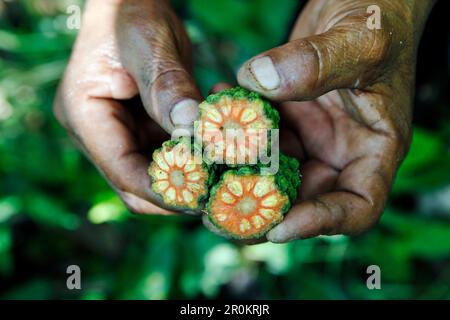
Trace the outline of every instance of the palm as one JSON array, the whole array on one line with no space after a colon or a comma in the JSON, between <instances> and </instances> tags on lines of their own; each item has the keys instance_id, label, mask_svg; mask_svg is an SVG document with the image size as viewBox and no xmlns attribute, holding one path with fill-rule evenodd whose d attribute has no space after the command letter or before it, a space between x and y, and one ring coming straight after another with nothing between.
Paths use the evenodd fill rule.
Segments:
<instances>
[{"instance_id":1,"label":"palm","mask_svg":"<svg viewBox=\"0 0 450 320\"><path fill-rule=\"evenodd\" d=\"M374 143L378 143L383 139L383 135L364 123L364 115L358 112L362 106L358 106L358 98L349 89L331 92L314 101L285 103L280 106L281 117L291 132L283 135L289 135L291 139L281 139L282 149L288 152L296 151L293 155L299 157L302 163L303 186L300 195L301 200L309 199L336 189L336 183L342 173L346 173L341 179L357 179L358 171L351 170L351 165L362 158L369 158L374 156L368 147ZM360 92L360 96L368 95ZM343 100L344 96L349 98Z\"/></svg>"}]
</instances>

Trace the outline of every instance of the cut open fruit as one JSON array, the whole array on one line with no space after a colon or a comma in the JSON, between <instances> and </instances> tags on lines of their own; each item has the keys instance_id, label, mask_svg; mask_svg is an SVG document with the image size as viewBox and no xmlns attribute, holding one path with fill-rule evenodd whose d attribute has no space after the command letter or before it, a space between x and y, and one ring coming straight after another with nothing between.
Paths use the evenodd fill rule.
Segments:
<instances>
[{"instance_id":1,"label":"cut open fruit","mask_svg":"<svg viewBox=\"0 0 450 320\"><path fill-rule=\"evenodd\" d=\"M160 149L156 150L153 154L153 161L150 165L148 172L152 179L152 190L163 198L164 203L176 209L199 209L206 198L208 194L213 172L212 168L201 161L201 157L194 154L190 138L183 137L176 140L166 141Z\"/></svg>"},{"instance_id":2,"label":"cut open fruit","mask_svg":"<svg viewBox=\"0 0 450 320\"><path fill-rule=\"evenodd\" d=\"M229 170L224 173L219 181L213 188L207 205L208 217L213 224L230 237L237 239L251 239L260 238L283 219L283 215L288 211L295 199L297 192L297 188L300 182L298 172L285 167L280 162L280 169L288 170L284 172L281 171L275 175L260 175L258 168L246 167L242 167L238 170ZM287 178L288 175L296 177L297 178Z\"/></svg>"},{"instance_id":3,"label":"cut open fruit","mask_svg":"<svg viewBox=\"0 0 450 320\"><path fill-rule=\"evenodd\" d=\"M199 120L196 125L195 133L197 138L201 139L205 150L205 159L210 163L224 163L231 166L250 164L256 164L260 154L268 155L267 149L270 147L270 129L278 129L279 116L277 111L271 107L269 103L261 98L258 94L251 92L239 87L230 89L227 89L215 94L209 96L204 102L199 105Z\"/></svg>"},{"instance_id":4,"label":"cut open fruit","mask_svg":"<svg viewBox=\"0 0 450 320\"><path fill-rule=\"evenodd\" d=\"M278 129L279 116L277 111L257 94L237 87L211 95L200 105L199 120L195 124L194 132L195 144L190 136L164 142L161 148L155 151L148 172L152 179L152 191L161 196L165 205L172 209L181 211L202 210L213 224L229 237L237 239L257 239L262 237L272 228L282 220L284 215L291 207L296 199L300 182L299 161L280 153L271 137L271 129ZM269 163L262 159L261 155L270 157ZM219 173L223 173L218 183L215 178ZM230 129L232 139L228 141Z\"/></svg>"}]
</instances>

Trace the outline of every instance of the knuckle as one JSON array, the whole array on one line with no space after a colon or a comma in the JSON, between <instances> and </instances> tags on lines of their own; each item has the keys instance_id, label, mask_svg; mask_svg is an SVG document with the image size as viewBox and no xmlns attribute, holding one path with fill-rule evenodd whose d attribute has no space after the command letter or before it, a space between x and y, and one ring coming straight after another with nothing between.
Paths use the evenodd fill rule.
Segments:
<instances>
[{"instance_id":1,"label":"knuckle","mask_svg":"<svg viewBox=\"0 0 450 320\"><path fill-rule=\"evenodd\" d=\"M389 63L392 50L391 40L392 36L392 29L386 25L379 29L371 29L367 27L367 15L364 13L357 13L342 20L332 29L335 37L335 42L343 58L348 57L352 57L352 59L346 59L347 67L352 68L359 66L364 68L366 74L362 74L359 80L363 83L367 84L383 75Z\"/></svg>"},{"instance_id":2,"label":"knuckle","mask_svg":"<svg viewBox=\"0 0 450 320\"><path fill-rule=\"evenodd\" d=\"M372 30L364 29L363 33L367 40L363 44L362 52L366 52L365 58L369 64L374 65L379 65L384 63L388 57L390 52L390 43L389 38L386 34L387 31L383 29L379 30Z\"/></svg>"},{"instance_id":3,"label":"knuckle","mask_svg":"<svg viewBox=\"0 0 450 320\"><path fill-rule=\"evenodd\" d=\"M157 83L164 79L164 75L179 71L185 71L179 60L179 57L173 44L168 44L172 41L158 42L152 41L151 50L151 54L143 59L141 68L138 73L138 77L146 89L151 89ZM160 38L168 38L164 36Z\"/></svg>"},{"instance_id":4,"label":"knuckle","mask_svg":"<svg viewBox=\"0 0 450 320\"><path fill-rule=\"evenodd\" d=\"M336 203L329 201L323 196L319 196L315 198L314 204L316 208L316 212L320 212L321 214L317 216L317 224L319 227L319 234L329 235L336 234L341 230L347 216L346 208Z\"/></svg>"},{"instance_id":5,"label":"knuckle","mask_svg":"<svg viewBox=\"0 0 450 320\"><path fill-rule=\"evenodd\" d=\"M305 77L305 84L304 84L306 88L314 88L320 86L320 82L323 77L325 65L324 56L330 56L332 48L330 48L327 46L322 46L322 48L312 39L305 39L304 44L301 44L301 46L305 45L305 46L309 47L309 53L313 56L315 63L314 69L310 71L312 71L313 77Z\"/></svg>"},{"instance_id":6,"label":"knuckle","mask_svg":"<svg viewBox=\"0 0 450 320\"><path fill-rule=\"evenodd\" d=\"M389 32L390 28L372 29L367 28L366 23L366 16L356 16L352 18L357 21L351 25L346 25L338 27L339 34L345 34L347 41L344 42L346 51L352 53L352 56L357 57L357 62L376 67L385 62L389 56L391 48L390 37ZM350 23L353 19L349 19L346 23Z\"/></svg>"},{"instance_id":7,"label":"knuckle","mask_svg":"<svg viewBox=\"0 0 450 320\"><path fill-rule=\"evenodd\" d=\"M377 225L384 211L385 205L385 199L375 199L372 201L365 203L365 207L361 214L357 216L353 213L354 219L351 219L348 226L346 226L347 231L344 233L350 235L357 235L362 234L368 231Z\"/></svg>"},{"instance_id":8,"label":"knuckle","mask_svg":"<svg viewBox=\"0 0 450 320\"><path fill-rule=\"evenodd\" d=\"M160 66L156 73L155 77L152 81L150 86L156 91L165 90L173 90L174 86L180 83L180 79L186 79L188 75L186 71L180 66L175 63L169 62L164 66Z\"/></svg>"}]
</instances>

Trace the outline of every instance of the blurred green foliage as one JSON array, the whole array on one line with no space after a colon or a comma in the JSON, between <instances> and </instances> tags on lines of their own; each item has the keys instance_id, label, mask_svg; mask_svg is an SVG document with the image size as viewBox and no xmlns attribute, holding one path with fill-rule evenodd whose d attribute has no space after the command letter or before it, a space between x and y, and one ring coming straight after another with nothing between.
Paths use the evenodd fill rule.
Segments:
<instances>
[{"instance_id":1,"label":"blurred green foliage","mask_svg":"<svg viewBox=\"0 0 450 320\"><path fill-rule=\"evenodd\" d=\"M378 227L366 235L350 238L344 236L322 237L283 245L265 244L254 246L238 246L208 232L197 219L188 217L144 217L130 215L94 168L73 146L64 130L57 124L52 114L52 102L56 86L64 70L76 33L65 28L67 5L83 2L72 0L26 0L0 2L0 297L29 299L64 298L89 299L119 299L214 298L219 297L292 299L307 298L336 299L355 298L359 299L450 298L450 184L449 119L440 122L448 125L430 130L417 127L409 156L401 168L394 186L390 203ZM174 1L174 5L183 17L194 45L196 58L195 75L204 93L217 81L234 81L234 73L239 65L251 56L285 41L300 7L296 0L260 1L226 0ZM66 266L78 264L82 271L82 291L66 290ZM380 265L382 273L382 290L368 290L366 286L366 267L372 264ZM450 107L448 101L440 108Z\"/></svg>"}]
</instances>

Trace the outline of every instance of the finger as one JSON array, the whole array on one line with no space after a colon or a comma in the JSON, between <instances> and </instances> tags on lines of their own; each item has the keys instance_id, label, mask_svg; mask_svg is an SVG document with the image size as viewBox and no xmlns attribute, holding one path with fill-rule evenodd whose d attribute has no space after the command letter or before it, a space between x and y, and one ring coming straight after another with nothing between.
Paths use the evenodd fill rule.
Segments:
<instances>
[{"instance_id":1,"label":"finger","mask_svg":"<svg viewBox=\"0 0 450 320\"><path fill-rule=\"evenodd\" d=\"M138 94L138 87L129 73L122 68L100 68L99 73L91 77L91 79L84 81L89 81L93 84L89 88L89 92L85 93L92 97L105 98L109 98L121 100L130 99Z\"/></svg>"},{"instance_id":2,"label":"finger","mask_svg":"<svg viewBox=\"0 0 450 320\"><path fill-rule=\"evenodd\" d=\"M161 208L154 204L131 193L119 190L114 186L113 182L110 182L110 185L113 189L118 195L121 199L129 211L136 214L150 214L167 215L171 215L176 214L176 212ZM80 136L74 136L73 132L69 131L69 135L75 145L89 158L92 163L94 163L95 159L92 159L89 153L85 148L85 146L81 143Z\"/></svg>"},{"instance_id":3,"label":"finger","mask_svg":"<svg viewBox=\"0 0 450 320\"><path fill-rule=\"evenodd\" d=\"M130 212L137 214L148 214L167 215L171 215L176 214L176 212L165 209L158 206L134 194L117 189L115 186L113 181L109 181L109 183L112 188L118 195L125 205ZM80 143L79 137L75 137L69 131L69 135L80 150L89 158L92 163L95 163L95 160L91 158L88 151L85 149L84 145ZM100 169L100 170L104 176L105 174Z\"/></svg>"},{"instance_id":4,"label":"finger","mask_svg":"<svg viewBox=\"0 0 450 320\"><path fill-rule=\"evenodd\" d=\"M72 130L83 149L91 160L105 177L112 187L119 194L131 211L138 213L161 214L171 214L170 208L164 206L160 198L151 190L151 180L147 173L149 161L149 156L143 154L136 142L136 138L133 134L133 122L123 106L115 100L95 98L86 98L75 108L70 109L70 115Z\"/></svg>"},{"instance_id":5,"label":"finger","mask_svg":"<svg viewBox=\"0 0 450 320\"><path fill-rule=\"evenodd\" d=\"M177 41L173 36L173 32L167 25L158 23L150 24L148 21L142 24L136 23L132 25L126 22L117 24L124 27L118 29L119 44L121 60L124 66L136 81L143 104L149 115L163 128L170 133L176 128L183 127L190 128L198 115L198 105L202 98L200 92L187 68L186 63L181 56L178 49Z\"/></svg>"},{"instance_id":6,"label":"finger","mask_svg":"<svg viewBox=\"0 0 450 320\"><path fill-rule=\"evenodd\" d=\"M63 127L73 134L72 125L70 122L69 110L65 106L75 105L72 100L78 101L84 97L125 100L135 97L138 93L138 89L136 84L130 74L125 70L119 66L112 68L109 64L93 61L88 69L83 72L74 72L71 66L67 69L65 77L58 88L55 98L53 108L56 117Z\"/></svg>"},{"instance_id":7,"label":"finger","mask_svg":"<svg viewBox=\"0 0 450 320\"><path fill-rule=\"evenodd\" d=\"M321 235L346 234L352 234L349 229L354 230L354 225L350 228L349 224L352 219L352 224L365 224L366 220L369 215L367 201L352 193L340 192L333 192L315 198L315 199L304 202L292 208L289 213L282 222L268 233L267 237L269 241L276 243L284 243L292 240L309 238ZM351 214L356 211L358 215Z\"/></svg>"},{"instance_id":8,"label":"finger","mask_svg":"<svg viewBox=\"0 0 450 320\"><path fill-rule=\"evenodd\" d=\"M198 116L198 107L199 103L202 99L199 91L196 86L192 77L185 70L177 70L164 73L147 85L147 83L139 82L139 89L144 106L151 117L170 134L175 128L190 128Z\"/></svg>"},{"instance_id":9,"label":"finger","mask_svg":"<svg viewBox=\"0 0 450 320\"><path fill-rule=\"evenodd\" d=\"M339 25L321 34L292 41L286 44L263 53L251 59L242 66L238 73L238 81L241 86L260 93L272 99L281 101L296 100L310 100L335 89L344 88L364 88L372 83L384 73L383 63L388 55L390 47L382 30L371 30L366 27L364 17L355 17L347 19Z\"/></svg>"},{"instance_id":10,"label":"finger","mask_svg":"<svg viewBox=\"0 0 450 320\"><path fill-rule=\"evenodd\" d=\"M139 214L151 214L168 215L172 215L176 212L171 211L161 208L154 204L135 195L128 192L117 191L118 194L123 201L125 205L132 213Z\"/></svg>"},{"instance_id":11,"label":"finger","mask_svg":"<svg viewBox=\"0 0 450 320\"><path fill-rule=\"evenodd\" d=\"M383 210L393 175L393 171L381 165L378 159L362 158L353 162L341 172L333 192L320 195L294 206L282 222L268 233L267 237L270 242L281 243L301 238L307 238L322 235L345 234L352 235L366 231L377 222Z\"/></svg>"},{"instance_id":12,"label":"finger","mask_svg":"<svg viewBox=\"0 0 450 320\"><path fill-rule=\"evenodd\" d=\"M212 223L208 217L208 214L204 214L202 217L202 221L205 227L210 231L217 235L225 238L231 240L231 238L229 235L218 228Z\"/></svg>"},{"instance_id":13,"label":"finger","mask_svg":"<svg viewBox=\"0 0 450 320\"><path fill-rule=\"evenodd\" d=\"M301 166L301 173L302 177L301 182L301 187L299 191L299 200L306 200L311 199L319 195L324 193L331 192L335 185L339 174L339 171L322 162L318 160L310 160Z\"/></svg>"},{"instance_id":14,"label":"finger","mask_svg":"<svg viewBox=\"0 0 450 320\"><path fill-rule=\"evenodd\" d=\"M291 128L287 122L283 121L283 117L280 126L279 138L280 144L280 151L289 156L296 158L301 162L305 159L305 155L303 146L301 141L295 131Z\"/></svg>"}]
</instances>

